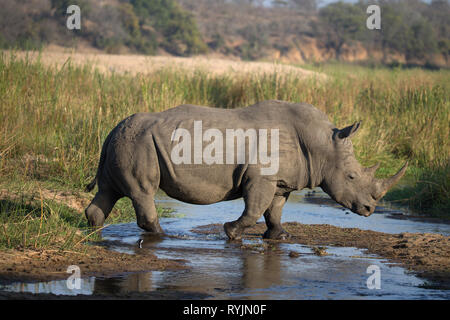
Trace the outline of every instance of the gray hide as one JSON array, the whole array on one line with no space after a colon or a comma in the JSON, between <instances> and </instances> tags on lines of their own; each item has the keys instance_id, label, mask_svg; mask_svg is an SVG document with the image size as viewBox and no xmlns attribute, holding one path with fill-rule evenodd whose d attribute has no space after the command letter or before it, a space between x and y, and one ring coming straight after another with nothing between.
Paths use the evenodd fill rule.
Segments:
<instances>
[{"instance_id":1,"label":"gray hide","mask_svg":"<svg viewBox=\"0 0 450 320\"><path fill-rule=\"evenodd\" d=\"M240 218L224 225L225 232L230 239L239 239L244 229L254 225L263 214L268 228L263 237L268 238L282 238L287 236L280 223L283 206L292 191L319 186L338 203L360 215L368 216L373 212L377 202L393 184L397 182L405 172L407 164L393 177L383 180L375 179L374 174L377 167L363 168L354 157L351 139L361 125L357 123L339 130L330 122L325 114L311 105L302 103L298 104L278 101L264 101L248 107L230 110L189 105L183 105L158 113L139 113L126 118L113 129L104 142L97 174L87 189L92 190L98 183L98 192L85 212L91 226L101 227L117 200L122 197L130 197L136 213L138 226L150 232L161 232L153 197L159 188L175 199L194 204L208 204L244 197L245 209ZM239 163L223 163L207 164L201 159L191 163L174 164L171 157L173 150L183 139L172 141L175 129L186 129L194 140L194 121L201 121L203 133L209 128L219 129L224 138L223 151L216 150L212 155L225 158L225 140L227 129L254 129L258 132L267 132L268 156L272 150L272 129L278 129L279 139L278 171L272 174L262 174L261 168L269 167L268 163L251 163L248 157ZM210 137L199 144L191 141L191 160L198 148L204 148L214 140ZM249 148L249 139L245 139L244 147Z\"/></svg>"}]
</instances>

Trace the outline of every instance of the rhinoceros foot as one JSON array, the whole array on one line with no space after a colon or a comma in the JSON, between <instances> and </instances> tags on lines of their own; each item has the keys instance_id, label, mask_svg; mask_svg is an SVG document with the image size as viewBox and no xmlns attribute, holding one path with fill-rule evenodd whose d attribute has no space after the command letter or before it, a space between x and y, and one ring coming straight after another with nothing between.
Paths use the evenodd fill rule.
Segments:
<instances>
[{"instance_id":1,"label":"rhinoceros foot","mask_svg":"<svg viewBox=\"0 0 450 320\"><path fill-rule=\"evenodd\" d=\"M138 222L138 226L142 229L148 232L155 234L163 234L164 232L162 228L160 227L159 222L149 223L148 222L146 223Z\"/></svg>"},{"instance_id":2,"label":"rhinoceros foot","mask_svg":"<svg viewBox=\"0 0 450 320\"><path fill-rule=\"evenodd\" d=\"M240 240L242 237L242 233L243 229L240 227L236 221L232 221L234 222L228 222L224 224L224 230L226 234L230 240Z\"/></svg>"},{"instance_id":3,"label":"rhinoceros foot","mask_svg":"<svg viewBox=\"0 0 450 320\"><path fill-rule=\"evenodd\" d=\"M263 236L264 239L281 240L286 240L292 236L286 231L282 228L272 228L267 230L266 231Z\"/></svg>"}]
</instances>

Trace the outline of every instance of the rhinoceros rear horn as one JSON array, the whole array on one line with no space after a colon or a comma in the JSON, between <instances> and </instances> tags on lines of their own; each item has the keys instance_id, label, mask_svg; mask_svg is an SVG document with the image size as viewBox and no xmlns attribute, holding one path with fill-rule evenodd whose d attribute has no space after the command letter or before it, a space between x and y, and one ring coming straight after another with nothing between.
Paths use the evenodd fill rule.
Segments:
<instances>
[{"instance_id":1,"label":"rhinoceros rear horn","mask_svg":"<svg viewBox=\"0 0 450 320\"><path fill-rule=\"evenodd\" d=\"M403 177L406 172L406 170L408 166L408 160L401 169L393 176L389 178L383 180L381 184L381 188L382 192L380 198L393 186Z\"/></svg>"},{"instance_id":2,"label":"rhinoceros rear horn","mask_svg":"<svg viewBox=\"0 0 450 320\"><path fill-rule=\"evenodd\" d=\"M378 163L373 166L368 168L366 168L364 169L366 173L371 174L369 175L374 176L375 173L378 168L379 168L380 164L381 163Z\"/></svg>"}]
</instances>

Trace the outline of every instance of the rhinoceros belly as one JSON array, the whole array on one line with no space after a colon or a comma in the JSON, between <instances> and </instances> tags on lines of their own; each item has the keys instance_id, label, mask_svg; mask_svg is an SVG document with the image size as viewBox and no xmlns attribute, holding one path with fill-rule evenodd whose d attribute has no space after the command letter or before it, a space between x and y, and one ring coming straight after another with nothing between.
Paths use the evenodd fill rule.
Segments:
<instances>
[{"instance_id":1,"label":"rhinoceros belly","mask_svg":"<svg viewBox=\"0 0 450 320\"><path fill-rule=\"evenodd\" d=\"M244 168L228 165L224 165L219 168L216 166L209 166L192 165L188 166L180 166L175 168L172 175L168 170L161 170L160 187L165 193L171 197L181 201L196 204L210 204L222 201L235 199L242 196L242 189L241 180L244 173Z\"/></svg>"}]
</instances>

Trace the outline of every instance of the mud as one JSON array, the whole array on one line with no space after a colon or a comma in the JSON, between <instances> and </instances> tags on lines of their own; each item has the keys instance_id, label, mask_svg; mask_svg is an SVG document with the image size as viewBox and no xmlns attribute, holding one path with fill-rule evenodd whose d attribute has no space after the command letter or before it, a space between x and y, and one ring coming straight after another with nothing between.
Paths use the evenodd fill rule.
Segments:
<instances>
[{"instance_id":1,"label":"mud","mask_svg":"<svg viewBox=\"0 0 450 320\"><path fill-rule=\"evenodd\" d=\"M139 251L134 254L121 253L113 251L97 246L91 246L84 252L61 251L55 250L14 250L0 251L0 284L12 283L17 281L24 282L31 282L46 281L62 279L67 279L69 275L66 271L69 265L76 265L80 267L82 277L96 276L97 277L106 277L128 273L155 270L170 270L185 269L184 261L178 260L158 259L155 255L148 251Z\"/></svg>"},{"instance_id":2,"label":"mud","mask_svg":"<svg viewBox=\"0 0 450 320\"><path fill-rule=\"evenodd\" d=\"M438 287L442 289L450 289L450 237L431 233L409 233L391 234L368 230L363 230L355 228L342 228L330 225L308 225L295 222L287 222L282 225L292 236L287 240L269 240L265 242L279 242L296 243L311 246L314 251L321 246L352 247L364 249L370 254L374 254L398 264L415 273L420 277L429 282L429 287ZM211 224L195 228L191 231L202 234L218 234L223 233L223 226L219 224ZM266 229L265 223L259 223L254 227L247 229L243 239L260 238Z\"/></svg>"}]
</instances>

